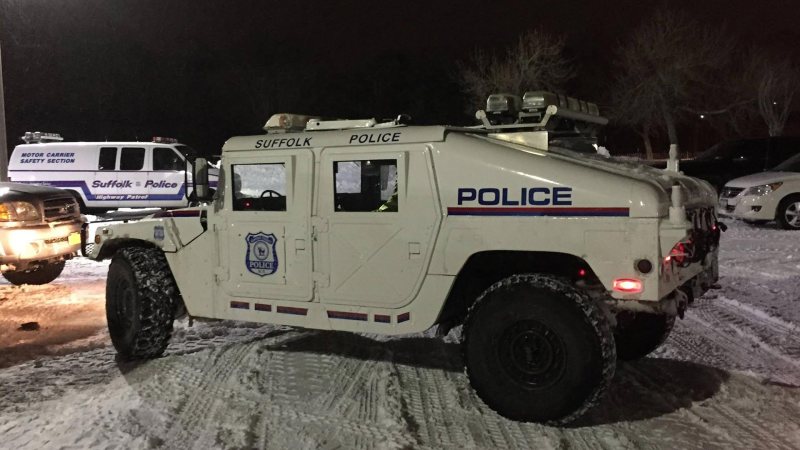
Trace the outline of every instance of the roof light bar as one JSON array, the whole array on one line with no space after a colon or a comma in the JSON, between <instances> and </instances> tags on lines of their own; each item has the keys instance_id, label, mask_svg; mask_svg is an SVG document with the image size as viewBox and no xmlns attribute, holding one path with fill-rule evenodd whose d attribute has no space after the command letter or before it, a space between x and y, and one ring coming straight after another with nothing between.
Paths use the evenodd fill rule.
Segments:
<instances>
[{"instance_id":1,"label":"roof light bar","mask_svg":"<svg viewBox=\"0 0 800 450\"><path fill-rule=\"evenodd\" d=\"M265 131L274 133L276 132L301 131L305 129L308 121L316 118L314 117L305 115L282 113L278 114L273 114L266 123L263 128Z\"/></svg>"},{"instance_id":2,"label":"roof light bar","mask_svg":"<svg viewBox=\"0 0 800 450\"><path fill-rule=\"evenodd\" d=\"M27 144L36 143L55 142L59 142L63 141L63 137L57 133L50 133L37 131L35 132L27 132L20 138Z\"/></svg>"},{"instance_id":3,"label":"roof light bar","mask_svg":"<svg viewBox=\"0 0 800 450\"><path fill-rule=\"evenodd\" d=\"M152 138L152 142L154 143L169 144L177 144L178 142L179 141L175 138L167 137L159 137L157 136Z\"/></svg>"}]
</instances>

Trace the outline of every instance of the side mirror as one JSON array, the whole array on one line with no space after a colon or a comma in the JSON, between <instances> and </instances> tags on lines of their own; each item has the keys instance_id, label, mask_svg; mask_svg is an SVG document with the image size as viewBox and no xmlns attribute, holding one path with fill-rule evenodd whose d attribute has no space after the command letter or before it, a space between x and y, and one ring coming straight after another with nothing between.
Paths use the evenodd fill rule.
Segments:
<instances>
[{"instance_id":1,"label":"side mirror","mask_svg":"<svg viewBox=\"0 0 800 450\"><path fill-rule=\"evenodd\" d=\"M193 181L192 179L194 196L197 201L206 201L210 200L209 180L208 173L208 161L204 158L199 157L194 160L193 169Z\"/></svg>"}]
</instances>

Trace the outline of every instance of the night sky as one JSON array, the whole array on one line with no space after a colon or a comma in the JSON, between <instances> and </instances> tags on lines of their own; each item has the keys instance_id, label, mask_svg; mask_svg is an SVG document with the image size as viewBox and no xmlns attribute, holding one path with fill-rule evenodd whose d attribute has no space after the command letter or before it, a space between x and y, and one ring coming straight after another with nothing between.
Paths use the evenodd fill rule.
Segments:
<instances>
[{"instance_id":1,"label":"night sky","mask_svg":"<svg viewBox=\"0 0 800 450\"><path fill-rule=\"evenodd\" d=\"M234 135L259 133L270 113L295 112L338 117L394 117L400 113L410 114L416 123L472 124L472 118L465 110L465 99L455 82L456 64L477 47L499 49L514 42L519 33L536 27L567 37L567 55L574 61L579 74L568 88L572 95L601 103L614 70L609 63L614 49L655 6L651 2L616 0L592 3L571 0L552 2L521 1L397 2L331 1L276 2L242 1L0 0L0 39L2 43L9 149L26 130L59 132L68 140L147 140L156 135L176 137L208 155L217 154L224 141ZM800 5L791 1L694 1L665 2L669 7L685 10L710 27L725 23L731 38L800 56Z\"/></svg>"}]
</instances>

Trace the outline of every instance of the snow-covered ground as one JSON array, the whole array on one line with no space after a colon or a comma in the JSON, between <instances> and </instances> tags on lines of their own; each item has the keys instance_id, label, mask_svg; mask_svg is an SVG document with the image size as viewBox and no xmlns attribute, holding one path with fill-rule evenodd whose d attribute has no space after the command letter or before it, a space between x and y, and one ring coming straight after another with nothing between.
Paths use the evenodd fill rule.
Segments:
<instances>
[{"instance_id":1,"label":"snow-covered ground","mask_svg":"<svg viewBox=\"0 0 800 450\"><path fill-rule=\"evenodd\" d=\"M468 386L454 335L443 341L423 335L397 339L226 322L179 324L165 357L138 364L119 364L106 334L103 304L106 265L84 260L71 261L62 277L50 286L17 288L0 284L0 448L255 448L699 448L800 448L800 233L734 223L723 238L720 288L695 302L663 348L643 361L621 365L605 401L578 425L562 429L505 420L484 406ZM38 321L39 331L20 331L19 324Z\"/></svg>"}]
</instances>

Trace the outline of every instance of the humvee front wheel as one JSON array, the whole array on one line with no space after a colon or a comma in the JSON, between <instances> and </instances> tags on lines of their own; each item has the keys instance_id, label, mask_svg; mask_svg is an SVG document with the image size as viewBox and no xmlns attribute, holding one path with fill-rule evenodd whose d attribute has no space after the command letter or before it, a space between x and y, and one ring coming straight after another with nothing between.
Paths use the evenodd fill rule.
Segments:
<instances>
[{"instance_id":1,"label":"humvee front wheel","mask_svg":"<svg viewBox=\"0 0 800 450\"><path fill-rule=\"evenodd\" d=\"M115 254L109 268L106 291L106 310L109 332L114 346L122 359L152 358L161 355L167 347L171 335L178 296L178 290L162 250L145 248L124 248Z\"/></svg>"},{"instance_id":2,"label":"humvee front wheel","mask_svg":"<svg viewBox=\"0 0 800 450\"><path fill-rule=\"evenodd\" d=\"M675 316L662 314L637 313L626 311L622 311L617 314L617 325L614 330L614 334L616 346L616 352L619 359L628 361L640 359L648 355L666 341L674 325Z\"/></svg>"},{"instance_id":3,"label":"humvee front wheel","mask_svg":"<svg viewBox=\"0 0 800 450\"><path fill-rule=\"evenodd\" d=\"M464 328L464 356L469 379L479 397L491 408L508 419L556 424L566 424L576 419L598 402L613 377L616 361L613 333L601 308L584 293L562 280L547 275L525 274L511 276L494 284L481 294L469 311Z\"/></svg>"}]
</instances>

